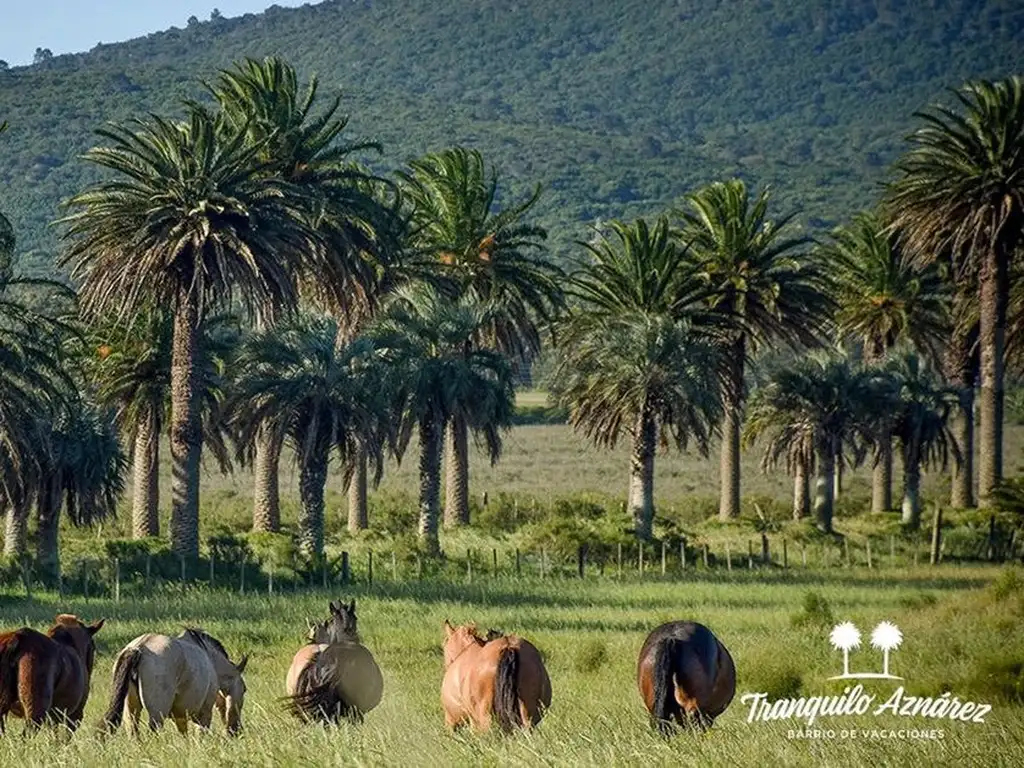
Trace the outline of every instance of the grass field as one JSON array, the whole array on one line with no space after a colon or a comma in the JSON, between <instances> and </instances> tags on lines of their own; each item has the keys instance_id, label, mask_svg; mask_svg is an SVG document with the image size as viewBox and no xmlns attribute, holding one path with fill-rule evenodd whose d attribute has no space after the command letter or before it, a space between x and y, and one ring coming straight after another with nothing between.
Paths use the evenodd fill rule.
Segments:
<instances>
[{"instance_id":1,"label":"grass field","mask_svg":"<svg viewBox=\"0 0 1024 768\"><path fill-rule=\"evenodd\" d=\"M282 713L278 701L287 667L304 634L304 617L326 614L327 592L241 597L224 592L175 591L118 605L102 601L63 603L44 596L31 603L12 596L0 597L5 625L21 621L43 628L58 610L71 610L91 619L105 615L86 727L68 741L52 733L28 740L0 739L0 764L21 766L270 765L761 765L924 765L993 766L1018 764L1024 729L1020 664L1024 657L1024 580L989 568L949 567L938 570L902 570L881 575L863 570L695 574L683 581L539 580L482 579L471 585L442 582L380 583L345 593L357 597L362 636L385 673L385 697L362 726L302 727ZM105 704L114 655L125 643L146 630L176 633L184 622L197 622L224 642L234 657L250 651L243 736L230 741L218 722L213 733L182 739L173 729L136 741L123 733L101 742L92 730ZM840 693L839 684L826 679L842 670L841 655L828 645L829 617L813 611L803 626L792 625L811 589L825 599L835 621L851 619L865 632L864 648L853 654L853 668L878 666L878 653L869 648L866 635L879 620L894 620L905 634L902 647L893 653L892 667L911 694L935 695L947 689L964 699L994 704L983 724L878 716L822 718L815 727L825 729L942 729L943 739L789 739L786 732L798 723L748 723L743 692L765 692L773 697ZM553 707L537 732L508 738L445 732L439 701L441 622L446 618L516 631L533 640L545 653L554 688ZM689 617L707 623L731 650L737 664L737 698L710 732L663 741L650 732L635 686L635 657L646 633L661 621ZM882 701L895 689L890 681L868 681L865 686Z\"/></svg>"}]
</instances>

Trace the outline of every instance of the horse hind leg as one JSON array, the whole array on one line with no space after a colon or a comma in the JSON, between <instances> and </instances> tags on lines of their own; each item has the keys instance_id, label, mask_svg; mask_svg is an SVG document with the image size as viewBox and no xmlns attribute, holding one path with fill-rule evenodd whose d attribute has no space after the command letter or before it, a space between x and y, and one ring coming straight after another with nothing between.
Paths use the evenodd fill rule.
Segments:
<instances>
[{"instance_id":1,"label":"horse hind leg","mask_svg":"<svg viewBox=\"0 0 1024 768\"><path fill-rule=\"evenodd\" d=\"M141 735L140 723L142 708L142 702L135 685L129 687L125 703L125 709L127 716L127 728L130 734L137 737Z\"/></svg>"}]
</instances>

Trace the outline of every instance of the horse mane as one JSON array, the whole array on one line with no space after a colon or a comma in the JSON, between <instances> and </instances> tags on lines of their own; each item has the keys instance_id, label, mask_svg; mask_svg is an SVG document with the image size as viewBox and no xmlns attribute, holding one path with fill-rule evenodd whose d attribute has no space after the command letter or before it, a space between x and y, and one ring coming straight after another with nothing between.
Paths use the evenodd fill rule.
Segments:
<instances>
[{"instance_id":1,"label":"horse mane","mask_svg":"<svg viewBox=\"0 0 1024 768\"><path fill-rule=\"evenodd\" d=\"M229 655L225 648L220 641L210 635L200 628L186 626L183 633L191 640L202 647L214 649L223 655L226 659L230 659Z\"/></svg>"}]
</instances>

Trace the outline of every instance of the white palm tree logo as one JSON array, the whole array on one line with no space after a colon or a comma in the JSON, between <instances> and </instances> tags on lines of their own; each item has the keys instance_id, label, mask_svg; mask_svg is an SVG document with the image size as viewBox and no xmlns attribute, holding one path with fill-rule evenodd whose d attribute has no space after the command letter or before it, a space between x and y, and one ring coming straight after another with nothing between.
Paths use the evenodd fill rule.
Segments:
<instances>
[{"instance_id":1,"label":"white palm tree logo","mask_svg":"<svg viewBox=\"0 0 1024 768\"><path fill-rule=\"evenodd\" d=\"M883 669L882 673L862 672L851 673L849 662L850 651L861 646L861 632L852 622L846 621L835 626L830 634L830 642L835 649L843 651L844 657L844 674L828 678L833 680L838 679L883 679L902 680L903 678L890 674L889 669L890 652L898 648L902 643L903 635L896 625L888 621L880 622L873 631L871 637L871 646L883 652Z\"/></svg>"},{"instance_id":2,"label":"white palm tree logo","mask_svg":"<svg viewBox=\"0 0 1024 768\"><path fill-rule=\"evenodd\" d=\"M838 679L851 677L849 669L849 654L851 650L860 646L860 641L861 637L860 632L852 622L847 621L839 624L834 627L830 635L830 641L834 648L843 651L844 657L844 670L843 674L831 679Z\"/></svg>"},{"instance_id":3,"label":"white palm tree logo","mask_svg":"<svg viewBox=\"0 0 1024 768\"><path fill-rule=\"evenodd\" d=\"M889 673L889 664L890 652L896 649L901 645L903 637L901 632L895 624L884 620L876 626L871 635L871 646L883 651L883 671L881 676L890 679L903 679Z\"/></svg>"}]
</instances>

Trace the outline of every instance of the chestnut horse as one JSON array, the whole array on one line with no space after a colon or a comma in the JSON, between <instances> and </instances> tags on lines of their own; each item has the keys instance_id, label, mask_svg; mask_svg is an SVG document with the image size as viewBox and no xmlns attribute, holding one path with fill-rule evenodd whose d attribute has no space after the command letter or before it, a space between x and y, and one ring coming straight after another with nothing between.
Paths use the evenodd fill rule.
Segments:
<instances>
[{"instance_id":1,"label":"chestnut horse","mask_svg":"<svg viewBox=\"0 0 1024 768\"><path fill-rule=\"evenodd\" d=\"M489 631L487 639L480 637L474 624L453 627L446 619L444 625L446 638L444 645L445 672L442 684L441 696L447 726L453 729L468 721L477 731L487 731L495 718L500 728L507 732L519 727L527 728L538 724L551 703L551 683L538 650L530 642L515 635L504 635L494 630Z\"/></svg>"},{"instance_id":2,"label":"chestnut horse","mask_svg":"<svg viewBox=\"0 0 1024 768\"><path fill-rule=\"evenodd\" d=\"M656 727L665 735L671 734L674 724L702 729L708 727L729 705L735 693L735 667L729 652L708 628L696 622L679 621L662 624L648 636L640 652L638 663L638 683L641 695Z\"/></svg>"},{"instance_id":3,"label":"chestnut horse","mask_svg":"<svg viewBox=\"0 0 1024 768\"><path fill-rule=\"evenodd\" d=\"M383 676L371 653L361 644L357 629L357 619L354 599L349 605L332 601L329 605L331 617L326 621L310 625L307 643L295 655L286 679L287 710L301 720L335 723L344 718L357 722L380 703L383 691Z\"/></svg>"},{"instance_id":4,"label":"chestnut horse","mask_svg":"<svg viewBox=\"0 0 1024 768\"><path fill-rule=\"evenodd\" d=\"M55 625L45 635L27 627L0 635L0 733L4 732L6 715L10 714L26 719L29 727L38 727L45 720L65 724L72 732L80 725L89 694L95 651L94 635L101 629L105 620L86 626L75 615L61 614L55 618Z\"/></svg>"}]
</instances>

